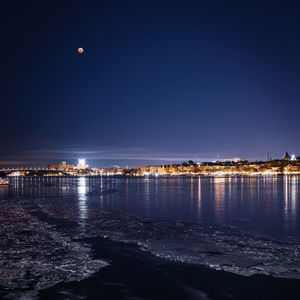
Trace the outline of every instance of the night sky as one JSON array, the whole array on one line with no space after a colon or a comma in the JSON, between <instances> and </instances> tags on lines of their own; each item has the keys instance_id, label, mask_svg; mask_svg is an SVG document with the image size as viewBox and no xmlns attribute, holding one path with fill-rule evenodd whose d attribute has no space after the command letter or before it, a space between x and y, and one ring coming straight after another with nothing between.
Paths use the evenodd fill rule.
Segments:
<instances>
[{"instance_id":1,"label":"night sky","mask_svg":"<svg viewBox=\"0 0 300 300\"><path fill-rule=\"evenodd\" d=\"M156 164L188 160L210 160L243 157L251 160L267 158L267 149L276 157L281 157L286 150L300 155L299 118L300 96L300 1L265 1L163 0L45 1L1 1L1 56L1 102L0 165L45 165L63 160L72 162L78 157L86 157L92 166L98 166ZM79 46L86 50L82 56L76 52Z\"/></svg>"}]
</instances>

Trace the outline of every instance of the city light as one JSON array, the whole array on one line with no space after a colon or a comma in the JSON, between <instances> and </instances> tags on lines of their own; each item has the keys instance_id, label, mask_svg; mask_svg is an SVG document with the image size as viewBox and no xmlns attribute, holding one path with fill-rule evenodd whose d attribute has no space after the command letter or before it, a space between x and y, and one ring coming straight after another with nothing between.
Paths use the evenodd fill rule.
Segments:
<instances>
[{"instance_id":1,"label":"city light","mask_svg":"<svg viewBox=\"0 0 300 300\"><path fill-rule=\"evenodd\" d=\"M79 158L78 161L77 168L80 169L87 169L89 167L86 163L86 159L84 158Z\"/></svg>"},{"instance_id":2,"label":"city light","mask_svg":"<svg viewBox=\"0 0 300 300\"><path fill-rule=\"evenodd\" d=\"M258 161L252 162L245 160L237 159L220 161L202 162L201 164L190 161L181 163L165 165L155 165L141 166L130 169L117 166L109 168L90 168L85 158L79 158L76 165L63 161L55 165L50 165L46 168L42 167L33 167L5 168L1 170L5 175L10 177L31 176L117 176L166 176L212 176L216 177L229 176L274 176L282 174L295 174L300 175L300 158L293 154L286 152L281 159L274 159L270 161Z\"/></svg>"}]
</instances>

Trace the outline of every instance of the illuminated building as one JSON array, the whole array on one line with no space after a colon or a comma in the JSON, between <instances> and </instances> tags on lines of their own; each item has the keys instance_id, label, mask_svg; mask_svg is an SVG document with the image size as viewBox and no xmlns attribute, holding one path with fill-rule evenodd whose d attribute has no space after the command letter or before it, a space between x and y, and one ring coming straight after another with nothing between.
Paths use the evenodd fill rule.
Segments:
<instances>
[{"instance_id":1,"label":"illuminated building","mask_svg":"<svg viewBox=\"0 0 300 300\"><path fill-rule=\"evenodd\" d=\"M64 161L62 161L62 162L56 165L52 165L48 166L48 170L67 171L69 171L74 169L75 167L74 165L68 164Z\"/></svg>"},{"instance_id":2,"label":"illuminated building","mask_svg":"<svg viewBox=\"0 0 300 300\"><path fill-rule=\"evenodd\" d=\"M82 170L86 169L90 166L86 164L86 159L84 158L79 158L78 160L77 169Z\"/></svg>"}]
</instances>

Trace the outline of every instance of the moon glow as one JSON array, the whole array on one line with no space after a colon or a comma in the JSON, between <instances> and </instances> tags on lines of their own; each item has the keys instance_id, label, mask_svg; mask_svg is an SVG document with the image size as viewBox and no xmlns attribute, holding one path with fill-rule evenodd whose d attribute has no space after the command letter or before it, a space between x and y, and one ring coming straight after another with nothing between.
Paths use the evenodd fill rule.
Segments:
<instances>
[{"instance_id":1,"label":"moon glow","mask_svg":"<svg viewBox=\"0 0 300 300\"><path fill-rule=\"evenodd\" d=\"M78 54L83 54L84 50L81 46L80 48L77 49Z\"/></svg>"}]
</instances>

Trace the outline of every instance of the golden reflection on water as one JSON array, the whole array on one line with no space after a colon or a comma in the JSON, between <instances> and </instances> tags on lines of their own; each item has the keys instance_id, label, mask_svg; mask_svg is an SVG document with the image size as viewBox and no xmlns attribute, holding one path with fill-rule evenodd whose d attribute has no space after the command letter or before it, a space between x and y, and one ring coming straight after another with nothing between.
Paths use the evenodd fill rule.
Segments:
<instances>
[{"instance_id":1,"label":"golden reflection on water","mask_svg":"<svg viewBox=\"0 0 300 300\"><path fill-rule=\"evenodd\" d=\"M213 187L215 199L215 218L217 222L220 222L222 218L222 210L223 212L222 206L224 205L225 193L224 194L225 188L225 178L223 177L220 178L216 177L213 181Z\"/></svg>"},{"instance_id":2,"label":"golden reflection on water","mask_svg":"<svg viewBox=\"0 0 300 300\"><path fill-rule=\"evenodd\" d=\"M286 229L295 227L294 226L297 218L297 201L299 201L299 176L290 176L286 175L283 179L283 193L284 199L283 197L284 205L284 225Z\"/></svg>"},{"instance_id":3,"label":"golden reflection on water","mask_svg":"<svg viewBox=\"0 0 300 300\"><path fill-rule=\"evenodd\" d=\"M199 175L197 185L197 210L198 216L201 212L201 190L202 192L201 187L201 178Z\"/></svg>"}]
</instances>

